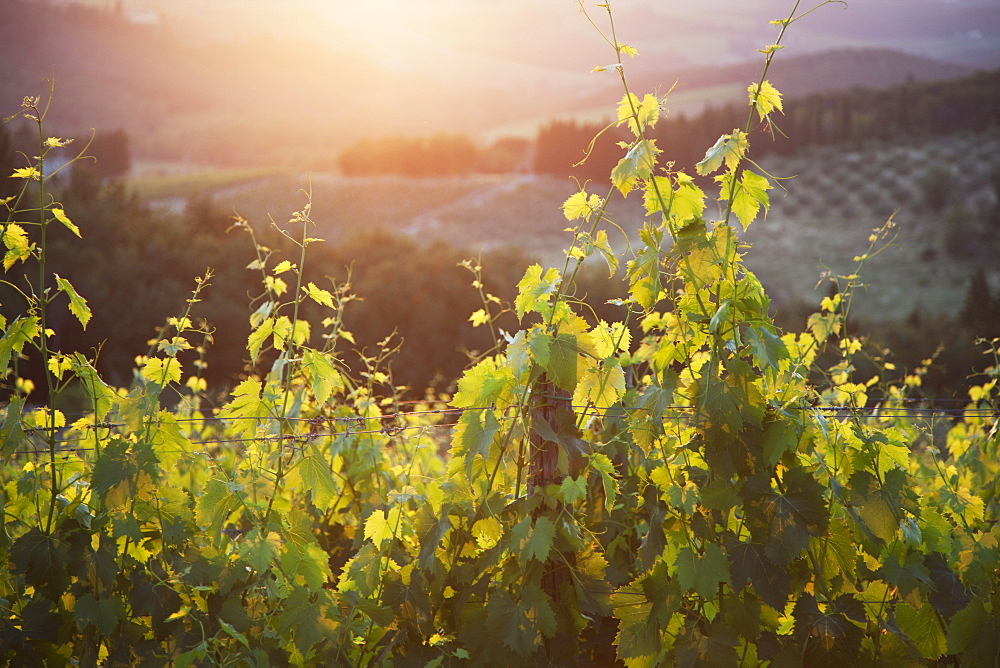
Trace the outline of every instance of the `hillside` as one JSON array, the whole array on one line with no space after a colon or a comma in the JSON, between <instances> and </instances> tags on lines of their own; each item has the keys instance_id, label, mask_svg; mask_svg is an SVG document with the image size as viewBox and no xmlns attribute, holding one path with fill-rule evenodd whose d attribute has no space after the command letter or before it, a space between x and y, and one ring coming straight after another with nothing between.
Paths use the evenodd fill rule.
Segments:
<instances>
[{"instance_id":1,"label":"hillside","mask_svg":"<svg viewBox=\"0 0 1000 668\"><path fill-rule=\"evenodd\" d=\"M779 309L802 303L816 304L828 287L816 287L823 272L852 273L855 257L865 250L869 233L895 212L899 235L894 246L868 263L862 274L869 289L858 296L855 314L874 321L904 319L916 310L953 315L960 308L973 270L982 265L993 285L1000 288L1000 270L994 260L1000 249L1000 222L993 174L1000 163L1000 131L977 134L943 136L910 145L873 144L852 149L841 146L817 147L797 156L764 159L762 166L783 179L788 192L771 191L773 207L767 219L756 222L744 236L753 246L747 257L748 265L760 275ZM425 245L441 240L474 253L484 249L515 248L554 266L562 263L562 252L569 240L559 206L576 188L568 179L528 175L416 180L397 177L349 178L315 173L311 178L286 176L217 191L213 198L225 211L234 208L250 219L265 220L268 212L279 218L301 205L301 190L311 184L319 235L332 242L359 226L403 231ZM935 166L945 166L955 183L940 209L927 206L923 182L936 176ZM612 220L632 231L642 221L642 198L633 196L624 201L616 199L609 209ZM609 229L612 242L621 247L621 236Z\"/></svg>"},{"instance_id":2,"label":"hillside","mask_svg":"<svg viewBox=\"0 0 1000 668\"><path fill-rule=\"evenodd\" d=\"M556 116L600 120L619 96L614 76L590 74L591 67L608 59L606 51L585 21L567 22L564 11L538 8L527 26L520 3L490 11L465 4L449 9L450 40L435 38L434 13L406 26L372 14L366 31L346 22L346 14L315 3L294 2L272 16L265 4L227 2L194 11L191 3L152 12L155 21L137 21L135 13L102 11L80 5L13 0L0 4L0 57L6 68L0 83L0 100L10 114L25 94L46 95L46 79L55 76L56 101L49 121L62 134L84 134L92 127L128 131L136 159L233 166L330 165L340 149L363 136L460 132L482 139L507 134L533 135L539 124ZM634 85L643 89L679 81L672 102L674 113L739 99L759 69L757 49L766 39L755 16L763 10L729 6L721 15L733 30L732 43L716 44L719 16L706 14L708 7L679 9L671 16L637 3L623 3L622 30L632 30L643 56L630 64ZM813 42L795 45L777 58L772 78L788 97L826 90L960 76L972 67L947 63L929 56L948 53L932 28L934 11L924 2L912 11L912 22L882 35L896 47L899 29L913 33L912 48L928 55L917 56L880 46L874 36L851 40L842 11L827 12L823 19L803 23ZM977 63L998 62L988 23L982 23L985 36ZM861 21L873 18L871 7L852 8L857 30L870 30ZM947 9L967 23L978 15L965 3ZM690 28L679 42L667 38L685 25ZM149 9L143 3L127 2L123 6ZM686 57L677 56L683 45L691 45Z\"/></svg>"}]
</instances>

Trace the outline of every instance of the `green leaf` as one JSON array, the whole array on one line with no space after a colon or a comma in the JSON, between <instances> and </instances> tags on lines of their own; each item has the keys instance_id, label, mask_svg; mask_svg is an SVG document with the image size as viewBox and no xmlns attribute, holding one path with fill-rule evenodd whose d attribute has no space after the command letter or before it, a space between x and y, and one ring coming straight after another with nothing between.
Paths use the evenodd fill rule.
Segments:
<instances>
[{"instance_id":1,"label":"green leaf","mask_svg":"<svg viewBox=\"0 0 1000 668\"><path fill-rule=\"evenodd\" d=\"M794 452L798 445L799 438L797 426L791 420L779 419L767 425L762 438L764 461L769 468L774 468L785 452Z\"/></svg>"},{"instance_id":2,"label":"green leaf","mask_svg":"<svg viewBox=\"0 0 1000 668\"><path fill-rule=\"evenodd\" d=\"M234 389L232 401L220 410L218 417L224 420L232 420L231 429L236 436L251 436L256 433L258 426L262 424L262 419L269 417L271 413L271 405L260 397L263 389L261 382L249 377Z\"/></svg>"},{"instance_id":3,"label":"green leaf","mask_svg":"<svg viewBox=\"0 0 1000 668\"><path fill-rule=\"evenodd\" d=\"M608 456L602 453L591 453L589 456L590 465L600 474L603 485L605 497L605 508L609 513L614 506L619 492L619 483L616 475L617 471Z\"/></svg>"},{"instance_id":4,"label":"green leaf","mask_svg":"<svg viewBox=\"0 0 1000 668\"><path fill-rule=\"evenodd\" d=\"M612 171L612 183L623 195L627 195L640 179L648 179L651 175L656 163L656 155L661 152L655 145L655 140L643 139L635 143Z\"/></svg>"},{"instance_id":5,"label":"green leaf","mask_svg":"<svg viewBox=\"0 0 1000 668\"><path fill-rule=\"evenodd\" d=\"M752 325L745 330L744 339L757 362L758 367L762 370L778 368L781 360L788 359L789 355L787 348L782 339L768 328L761 325Z\"/></svg>"},{"instance_id":6,"label":"green leaf","mask_svg":"<svg viewBox=\"0 0 1000 668\"><path fill-rule=\"evenodd\" d=\"M735 129L733 134L721 136L716 142L706 153L704 159L695 165L697 173L703 176L713 173L725 163L728 171L733 172L745 154L748 145L746 133Z\"/></svg>"},{"instance_id":7,"label":"green leaf","mask_svg":"<svg viewBox=\"0 0 1000 668\"><path fill-rule=\"evenodd\" d=\"M654 127L659 118L660 102L653 94L646 94L642 100L632 93L627 93L618 104L618 125L626 121L629 128L636 137L640 137L646 127ZM629 47L620 44L621 49L627 49L633 52L635 51Z\"/></svg>"},{"instance_id":8,"label":"green leaf","mask_svg":"<svg viewBox=\"0 0 1000 668\"><path fill-rule=\"evenodd\" d=\"M968 606L954 615L949 624L947 634L947 653L961 655L961 665L978 666L987 666L996 662L996 657L1000 655L1000 617L997 605L1000 596L994 595L989 610L982 599L974 596Z\"/></svg>"},{"instance_id":9,"label":"green leaf","mask_svg":"<svg viewBox=\"0 0 1000 668\"><path fill-rule=\"evenodd\" d=\"M240 544L239 555L248 562L253 569L259 573L264 573L274 564L282 548L281 536L277 532L269 531L265 536L259 527L255 527L248 533Z\"/></svg>"},{"instance_id":10,"label":"green leaf","mask_svg":"<svg viewBox=\"0 0 1000 668\"><path fill-rule=\"evenodd\" d=\"M588 221L593 214L599 210L603 203L602 198L595 194L588 195L586 192L581 190L571 196L563 203L562 208L565 218L570 221L580 218Z\"/></svg>"},{"instance_id":11,"label":"green leaf","mask_svg":"<svg viewBox=\"0 0 1000 668\"><path fill-rule=\"evenodd\" d=\"M3 419L0 423L0 458L7 459L24 443L26 437L21 420L25 402L25 398L15 396L10 398L3 410Z\"/></svg>"},{"instance_id":12,"label":"green leaf","mask_svg":"<svg viewBox=\"0 0 1000 668\"><path fill-rule=\"evenodd\" d=\"M794 634L800 646L804 647L803 656L803 665L856 665L865 631L850 619L859 615L864 619L864 609L859 607L860 603L848 597L839 597L825 612L821 612L812 594L803 594L798 600L793 611L794 622Z\"/></svg>"},{"instance_id":13,"label":"green leaf","mask_svg":"<svg viewBox=\"0 0 1000 668\"><path fill-rule=\"evenodd\" d=\"M587 497L587 488L585 475L577 478L573 478L567 475L562 481L560 487L559 496L565 503L572 504Z\"/></svg>"},{"instance_id":14,"label":"green leaf","mask_svg":"<svg viewBox=\"0 0 1000 668\"><path fill-rule=\"evenodd\" d=\"M553 337L545 335L549 340L548 358L544 364L539 362L548 374L550 379L557 385L568 392L573 392L577 384L578 356L578 347L577 338L575 334L560 333Z\"/></svg>"},{"instance_id":15,"label":"green leaf","mask_svg":"<svg viewBox=\"0 0 1000 668\"><path fill-rule=\"evenodd\" d=\"M32 315L32 317L19 317L12 322L0 340L0 374L6 372L12 355L21 353L25 345L40 335L39 318Z\"/></svg>"},{"instance_id":16,"label":"green leaf","mask_svg":"<svg viewBox=\"0 0 1000 668\"><path fill-rule=\"evenodd\" d=\"M807 325L818 343L821 344L825 342L833 335L839 334L842 322L842 317L836 313L832 312L824 314L816 313L809 316L807 321Z\"/></svg>"},{"instance_id":17,"label":"green leaf","mask_svg":"<svg viewBox=\"0 0 1000 668\"><path fill-rule=\"evenodd\" d=\"M327 402L334 390L341 390L345 387L341 375L323 352L307 348L302 353L303 363L303 370L311 381L311 386L317 402L321 404Z\"/></svg>"},{"instance_id":18,"label":"green leaf","mask_svg":"<svg viewBox=\"0 0 1000 668\"><path fill-rule=\"evenodd\" d=\"M70 583L70 579L67 569L68 546L52 534L42 532L39 528L33 527L14 541L9 554L13 574L24 575L24 583L51 599L58 599L66 590Z\"/></svg>"},{"instance_id":19,"label":"green leaf","mask_svg":"<svg viewBox=\"0 0 1000 668\"><path fill-rule=\"evenodd\" d=\"M250 646L246 636L230 624L221 619L218 619L219 624L225 633L236 640L247 649L249 650Z\"/></svg>"},{"instance_id":20,"label":"green leaf","mask_svg":"<svg viewBox=\"0 0 1000 668\"><path fill-rule=\"evenodd\" d=\"M260 350L266 342L274 333L275 318L269 317L262 321L260 325L251 331L248 337L248 344L247 348L250 355L251 362L255 363L259 354Z\"/></svg>"},{"instance_id":21,"label":"green leaf","mask_svg":"<svg viewBox=\"0 0 1000 668\"><path fill-rule=\"evenodd\" d=\"M180 383L182 371L181 362L175 358L163 358L151 357L146 359L140 373L143 378L148 382L165 388L169 383Z\"/></svg>"},{"instance_id":22,"label":"green leaf","mask_svg":"<svg viewBox=\"0 0 1000 668\"><path fill-rule=\"evenodd\" d=\"M70 299L69 308L70 312L78 319L85 330L92 316L91 311L87 304L86 300L77 293L75 289L69 281L60 277L56 273L55 278L59 290L65 292Z\"/></svg>"},{"instance_id":23,"label":"green leaf","mask_svg":"<svg viewBox=\"0 0 1000 668\"><path fill-rule=\"evenodd\" d=\"M706 632L696 626L692 628L679 639L674 648L677 666L685 668L692 668L700 666L738 666L740 657L736 649L739 645L739 640L734 632L726 626L720 618Z\"/></svg>"},{"instance_id":24,"label":"green leaf","mask_svg":"<svg viewBox=\"0 0 1000 668\"><path fill-rule=\"evenodd\" d=\"M888 543L896 537L904 511L908 510L914 514L920 512L913 491L907 488L907 474L900 470L894 469L886 472L882 485L869 471L856 471L849 480L851 502L861 507L859 515L861 519L874 536Z\"/></svg>"},{"instance_id":25,"label":"green leaf","mask_svg":"<svg viewBox=\"0 0 1000 668\"><path fill-rule=\"evenodd\" d=\"M471 477L472 469L476 456L481 456L484 462L489 459L490 448L501 426L492 409L481 411L465 411L459 419L452 441L452 461L464 460L467 475Z\"/></svg>"},{"instance_id":26,"label":"green leaf","mask_svg":"<svg viewBox=\"0 0 1000 668\"><path fill-rule=\"evenodd\" d=\"M314 452L303 457L295 464L303 484L303 492L310 491L312 495L312 501L316 508L325 512L337 496L337 486L330 469L330 466L326 459Z\"/></svg>"},{"instance_id":27,"label":"green leaf","mask_svg":"<svg viewBox=\"0 0 1000 668\"><path fill-rule=\"evenodd\" d=\"M624 323L616 322L609 324L601 319L589 334L598 357L602 359L610 358L619 351L627 352L631 346L631 332Z\"/></svg>"},{"instance_id":28,"label":"green leaf","mask_svg":"<svg viewBox=\"0 0 1000 668\"><path fill-rule=\"evenodd\" d=\"M103 636L109 636L113 633L119 622L126 618L125 603L116 597L110 598L95 599L91 594L85 594L76 600L74 612L79 628L84 631L88 626L94 626Z\"/></svg>"},{"instance_id":29,"label":"green leaf","mask_svg":"<svg viewBox=\"0 0 1000 668\"><path fill-rule=\"evenodd\" d=\"M748 525L755 540L764 541L767 558L778 566L786 566L799 556L808 546L810 536L825 535L829 521L829 515L823 495L824 487L818 483L809 471L802 467L796 467L785 472L783 482L784 492L772 488L769 479L762 476L754 476L747 481L740 493L745 500Z\"/></svg>"},{"instance_id":30,"label":"green leaf","mask_svg":"<svg viewBox=\"0 0 1000 668\"><path fill-rule=\"evenodd\" d=\"M514 385L515 380L510 370L498 360L494 358L486 358L465 372L458 382L458 388L451 402L453 406L467 408L483 408L490 405L495 401L507 390Z\"/></svg>"},{"instance_id":31,"label":"green leaf","mask_svg":"<svg viewBox=\"0 0 1000 668\"><path fill-rule=\"evenodd\" d=\"M641 657L655 657L662 649L663 635L661 630L667 626L683 600L677 580L669 577L666 564L659 560L652 569L629 584L619 588L612 595L612 605L615 617L619 620L619 630L615 640L618 657L622 659Z\"/></svg>"},{"instance_id":32,"label":"green leaf","mask_svg":"<svg viewBox=\"0 0 1000 668\"><path fill-rule=\"evenodd\" d=\"M617 359L610 359L601 362L595 366L586 368L586 370L578 380L573 397L573 405L584 405L591 404L599 410L606 410L616 405L621 399L625 392L625 374Z\"/></svg>"},{"instance_id":33,"label":"green leaf","mask_svg":"<svg viewBox=\"0 0 1000 668\"><path fill-rule=\"evenodd\" d=\"M317 303L330 308L334 308L334 302L332 293L324 289L318 288L313 282L309 282L303 289L307 296Z\"/></svg>"},{"instance_id":34,"label":"green leaf","mask_svg":"<svg viewBox=\"0 0 1000 668\"><path fill-rule=\"evenodd\" d=\"M694 591L706 600L712 600L718 593L718 587L720 583L729 582L729 570L726 557L721 548L716 543L708 543L705 547L704 551L701 555L690 546L684 546L679 552L675 563L679 583L682 591Z\"/></svg>"},{"instance_id":35,"label":"green leaf","mask_svg":"<svg viewBox=\"0 0 1000 668\"><path fill-rule=\"evenodd\" d=\"M300 581L313 590L321 590L328 581L332 580L333 576L328 563L329 557L317 543L309 543L301 545L289 541L284 544L285 549L280 558L281 569L288 577L295 581Z\"/></svg>"},{"instance_id":36,"label":"green leaf","mask_svg":"<svg viewBox=\"0 0 1000 668\"><path fill-rule=\"evenodd\" d=\"M730 171L715 178L720 184L720 200L730 200L732 210L739 220L744 230L755 220L762 206L766 210L769 206L769 198L766 191L772 187L766 178L749 170L744 170L740 176L739 181L734 181L735 175Z\"/></svg>"},{"instance_id":37,"label":"green leaf","mask_svg":"<svg viewBox=\"0 0 1000 668\"><path fill-rule=\"evenodd\" d=\"M946 637L933 607L928 603L924 603L918 611L907 605L897 605L895 609L895 616L897 624L919 651L923 658L932 660L937 659L944 655L947 649Z\"/></svg>"},{"instance_id":38,"label":"green leaf","mask_svg":"<svg viewBox=\"0 0 1000 668\"><path fill-rule=\"evenodd\" d=\"M551 550L555 534L555 525L549 517L541 516L536 519L527 540L522 542L522 554L525 562L529 559L534 559L542 563L546 561Z\"/></svg>"},{"instance_id":39,"label":"green leaf","mask_svg":"<svg viewBox=\"0 0 1000 668\"><path fill-rule=\"evenodd\" d=\"M789 570L776 566L767 556L762 542L747 542L732 540L727 543L727 553L730 563L731 583L736 593L741 592L748 582L752 584L757 595L762 601L779 612L783 612L787 601L791 593L791 580Z\"/></svg>"},{"instance_id":40,"label":"green leaf","mask_svg":"<svg viewBox=\"0 0 1000 668\"><path fill-rule=\"evenodd\" d=\"M547 596L542 592L529 591L538 587L530 585L525 588L524 599L520 604L503 588L491 593L486 604L487 621L489 632L495 633L501 642L519 655L526 658L535 653L536 649L543 641L543 631L554 625L554 615Z\"/></svg>"},{"instance_id":41,"label":"green leaf","mask_svg":"<svg viewBox=\"0 0 1000 668\"><path fill-rule=\"evenodd\" d=\"M222 530L229 517L233 512L242 507L241 489L237 484L216 478L210 478L205 485L203 491L196 504L196 519L205 529L208 536L216 545L221 537Z\"/></svg>"},{"instance_id":42,"label":"green leaf","mask_svg":"<svg viewBox=\"0 0 1000 668\"><path fill-rule=\"evenodd\" d=\"M294 269L296 265L287 260L283 260L272 270L272 274L276 276L291 270Z\"/></svg>"},{"instance_id":43,"label":"green leaf","mask_svg":"<svg viewBox=\"0 0 1000 668\"><path fill-rule=\"evenodd\" d=\"M380 547L386 541L392 540L394 535L393 528L390 524L384 511L380 510L375 510L364 523L364 535L367 540L371 540L375 545Z\"/></svg>"}]
</instances>

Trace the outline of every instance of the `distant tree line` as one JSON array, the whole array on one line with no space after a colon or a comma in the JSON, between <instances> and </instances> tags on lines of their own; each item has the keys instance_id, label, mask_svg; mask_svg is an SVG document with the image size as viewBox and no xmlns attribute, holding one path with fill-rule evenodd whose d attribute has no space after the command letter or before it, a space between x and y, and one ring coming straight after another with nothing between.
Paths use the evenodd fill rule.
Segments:
<instances>
[{"instance_id":1,"label":"distant tree line","mask_svg":"<svg viewBox=\"0 0 1000 668\"><path fill-rule=\"evenodd\" d=\"M466 136L458 134L437 134L430 137L398 136L361 140L348 147L339 155L339 166L344 174L350 176L395 175L411 177L437 177L466 175L474 173L508 173L528 170L530 163L528 156L531 142L527 139L502 138L488 147L479 147Z\"/></svg>"},{"instance_id":2,"label":"distant tree line","mask_svg":"<svg viewBox=\"0 0 1000 668\"><path fill-rule=\"evenodd\" d=\"M1000 124L1000 69L946 81L911 83L883 89L856 88L851 90L816 94L787 100L775 127L759 128L751 141L756 158L774 152L788 156L809 146L899 140L934 134L978 131ZM483 148L464 135L442 134L426 137L388 137L358 141L340 153L339 164L344 174L352 176L385 175L424 177L523 171L560 176L572 175L582 180L604 180L622 155L618 142L631 139L626 129L572 120L554 120L540 127L533 141L509 137ZM676 166L690 171L718 137L721 128L744 127L749 111L747 105L734 103L707 107L697 115L678 114L662 119L652 133L659 147L674 160Z\"/></svg>"},{"instance_id":3,"label":"distant tree line","mask_svg":"<svg viewBox=\"0 0 1000 668\"><path fill-rule=\"evenodd\" d=\"M785 101L784 114L777 116L777 126L760 128L751 140L754 155L758 158L772 152L787 155L811 146L874 141L906 140L925 135L980 131L1000 124L1000 69L946 81L913 83L882 89L855 88L849 91L819 93ZM540 127L536 138L533 170L538 173L560 175L572 174L581 179L604 180L622 155L616 142L629 140L630 133L623 128L611 128L596 140L584 164L573 167L586 156L581 150L603 129L604 125L557 120ZM732 103L707 108L695 116L680 114L661 120L651 134L660 149L675 161L676 166L690 171L717 139L721 128L740 128L745 126L749 111L747 105Z\"/></svg>"}]
</instances>

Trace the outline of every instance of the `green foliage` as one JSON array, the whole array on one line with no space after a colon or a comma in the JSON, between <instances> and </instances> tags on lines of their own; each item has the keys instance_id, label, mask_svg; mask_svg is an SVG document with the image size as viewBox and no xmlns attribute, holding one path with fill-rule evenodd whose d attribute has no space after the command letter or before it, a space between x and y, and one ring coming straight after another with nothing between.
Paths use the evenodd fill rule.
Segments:
<instances>
[{"instance_id":1,"label":"green foliage","mask_svg":"<svg viewBox=\"0 0 1000 668\"><path fill-rule=\"evenodd\" d=\"M904 408L919 385L919 372L896 382L858 377L855 364L864 347L846 328L857 272L844 276L802 333L782 333L769 318L769 300L743 258L733 219L745 230L767 206L771 176L749 171L752 129L781 110L780 95L766 81L767 67L795 13L783 20L759 83L751 86L746 126L721 137L698 171L717 174L720 217L706 221L707 196L690 176L663 162L648 136L664 100L625 92L618 119L632 132L606 197L582 190L563 206L574 237L562 268L528 267L509 306L484 287L480 265L467 262L480 303L470 320L490 330L490 344L459 379L454 396L402 404L385 364L392 342L363 354L361 370L351 370L343 356L353 337L341 314L354 295L343 284L321 289L306 273L313 259L309 204L275 232L296 252L280 262L241 218L235 224L251 233L262 288L250 307L246 377L220 402L212 402L190 354L208 330L190 317L213 275L199 279L183 311L165 322L125 388L106 384L83 354L53 349L55 327L90 325L89 304L68 279L47 273L48 233L89 234L46 196L43 164L17 170L23 194L9 206L2 240L12 268L33 261L39 277L24 280L22 313L1 322L0 354L14 394L3 409L0 548L7 571L0 581L0 654L7 663L329 665L555 664L730 665L740 663L883 664L951 658L969 666L996 661L1000 580L1000 466L997 412L998 346L986 381L973 388L940 449ZM595 254L624 264L628 280L616 320L590 318L577 292L581 265ZM615 193L642 192L647 214L631 254L619 259L607 239L605 205ZM39 357L52 406L72 381L81 385L90 409L72 422L53 407L32 408L18 368L25 356ZM873 233L859 267L889 242L890 223ZM60 140L45 140L37 101L24 108L39 123L40 162ZM606 34L618 57L633 52ZM513 333L497 323L516 315Z\"/></svg>"}]
</instances>

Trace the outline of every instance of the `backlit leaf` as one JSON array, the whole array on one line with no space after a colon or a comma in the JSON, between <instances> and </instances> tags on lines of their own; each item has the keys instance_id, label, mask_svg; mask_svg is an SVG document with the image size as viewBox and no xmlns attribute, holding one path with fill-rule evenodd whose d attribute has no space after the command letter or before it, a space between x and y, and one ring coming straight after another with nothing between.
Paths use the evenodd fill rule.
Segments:
<instances>
[{"instance_id":1,"label":"backlit leaf","mask_svg":"<svg viewBox=\"0 0 1000 668\"><path fill-rule=\"evenodd\" d=\"M77 318L85 330L91 318L91 311L85 299L77 293L75 289L69 281L54 274L58 289L66 293L70 300L69 307L70 312Z\"/></svg>"},{"instance_id":2,"label":"backlit leaf","mask_svg":"<svg viewBox=\"0 0 1000 668\"><path fill-rule=\"evenodd\" d=\"M783 112L781 93L766 80L756 84L751 84L748 88L750 106L755 106L758 112L761 121L776 108L779 112Z\"/></svg>"},{"instance_id":3,"label":"backlit leaf","mask_svg":"<svg viewBox=\"0 0 1000 668\"><path fill-rule=\"evenodd\" d=\"M60 208L53 208L52 213L57 220L78 237L82 237L79 228L74 224L71 221L66 215L64 209Z\"/></svg>"},{"instance_id":4,"label":"backlit leaf","mask_svg":"<svg viewBox=\"0 0 1000 668\"><path fill-rule=\"evenodd\" d=\"M515 300L515 309L519 318L523 318L527 312L545 312L549 298L559 286L560 274L558 270L551 268L544 272L539 264L534 264L527 268L523 277L517 286L518 294Z\"/></svg>"},{"instance_id":5,"label":"backlit leaf","mask_svg":"<svg viewBox=\"0 0 1000 668\"><path fill-rule=\"evenodd\" d=\"M207 535L214 541L218 541L221 537L222 530L231 513L242 507L242 502L238 486L217 478L210 478L206 484L202 493L198 498L196 506L196 517L199 523L205 527Z\"/></svg>"},{"instance_id":6,"label":"backlit leaf","mask_svg":"<svg viewBox=\"0 0 1000 668\"><path fill-rule=\"evenodd\" d=\"M648 179L651 175L656 163L656 155L661 152L656 146L655 140L644 139L638 141L629 150L612 171L611 178L614 185L624 196L629 193L640 179Z\"/></svg>"},{"instance_id":7,"label":"backlit leaf","mask_svg":"<svg viewBox=\"0 0 1000 668\"><path fill-rule=\"evenodd\" d=\"M898 626L919 651L923 658L932 660L937 659L944 655L947 649L946 637L934 608L928 603L924 603L917 611L908 605L897 605L895 609L895 616Z\"/></svg>"},{"instance_id":8,"label":"backlit leaf","mask_svg":"<svg viewBox=\"0 0 1000 668\"><path fill-rule=\"evenodd\" d=\"M746 133L734 129L733 134L721 136L717 141L706 153L704 158L696 166L696 170L699 175L707 175L713 173L725 163L727 170L732 172L744 156L748 145Z\"/></svg>"}]
</instances>

